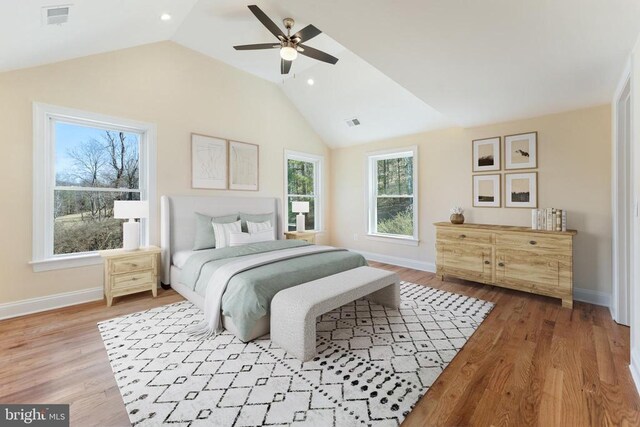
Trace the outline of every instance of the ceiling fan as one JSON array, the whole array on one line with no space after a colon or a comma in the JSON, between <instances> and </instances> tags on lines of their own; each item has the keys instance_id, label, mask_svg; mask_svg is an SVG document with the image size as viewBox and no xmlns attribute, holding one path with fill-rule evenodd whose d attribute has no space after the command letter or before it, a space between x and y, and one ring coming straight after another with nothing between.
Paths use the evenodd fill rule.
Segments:
<instances>
[{"instance_id":1,"label":"ceiling fan","mask_svg":"<svg viewBox=\"0 0 640 427\"><path fill-rule=\"evenodd\" d=\"M287 31L287 35L256 5L247 6L256 17L272 34L278 38L279 43L267 43L233 46L237 50L260 50L265 49L280 48L281 64L280 69L282 74L288 74L291 68L292 61L296 59L299 53L308 57L324 62L332 64L337 64L338 58L316 49L302 44L322 33L315 26L309 25L292 35L291 30L296 22L291 18L284 18L283 23Z\"/></svg>"}]
</instances>

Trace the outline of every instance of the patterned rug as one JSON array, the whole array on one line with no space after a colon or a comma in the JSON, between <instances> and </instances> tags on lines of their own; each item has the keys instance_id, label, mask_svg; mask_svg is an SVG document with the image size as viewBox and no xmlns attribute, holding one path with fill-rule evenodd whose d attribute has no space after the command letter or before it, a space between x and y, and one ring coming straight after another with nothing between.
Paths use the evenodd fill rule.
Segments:
<instances>
[{"instance_id":1,"label":"patterned rug","mask_svg":"<svg viewBox=\"0 0 640 427\"><path fill-rule=\"evenodd\" d=\"M188 301L172 304L99 323L99 328L132 425L141 426L171 425L184 426L358 426L398 426L494 307L492 303L419 285L403 282L401 288L401 309L392 310L362 299L323 315L317 323L317 358L305 363L300 362L269 341L268 336L245 344L228 332L204 341L193 339L183 332L185 327L201 320L201 311Z\"/></svg>"}]
</instances>

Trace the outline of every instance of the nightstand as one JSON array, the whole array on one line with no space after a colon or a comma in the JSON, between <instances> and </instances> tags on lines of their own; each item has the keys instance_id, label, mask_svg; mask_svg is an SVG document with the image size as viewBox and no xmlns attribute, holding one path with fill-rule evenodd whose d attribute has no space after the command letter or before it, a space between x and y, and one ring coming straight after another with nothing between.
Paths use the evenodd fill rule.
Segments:
<instances>
[{"instance_id":1,"label":"nightstand","mask_svg":"<svg viewBox=\"0 0 640 427\"><path fill-rule=\"evenodd\" d=\"M285 232L286 239L289 240L291 239L296 240L302 240L312 244L315 244L315 237L317 233L314 231L307 231L301 232L295 231L291 231L289 232Z\"/></svg>"},{"instance_id":2,"label":"nightstand","mask_svg":"<svg viewBox=\"0 0 640 427\"><path fill-rule=\"evenodd\" d=\"M157 296L158 264L158 259L161 249L154 246L150 246L133 251L126 251L122 249L110 250L100 252L101 257L104 259L104 291L107 301L107 306L111 306L114 297L151 290L154 298Z\"/></svg>"}]
</instances>

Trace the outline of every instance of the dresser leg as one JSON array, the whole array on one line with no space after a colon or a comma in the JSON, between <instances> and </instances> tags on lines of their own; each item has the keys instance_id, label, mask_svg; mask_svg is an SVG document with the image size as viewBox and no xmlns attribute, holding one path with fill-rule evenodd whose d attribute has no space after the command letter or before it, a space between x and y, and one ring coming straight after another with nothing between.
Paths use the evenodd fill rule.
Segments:
<instances>
[{"instance_id":1,"label":"dresser leg","mask_svg":"<svg viewBox=\"0 0 640 427\"><path fill-rule=\"evenodd\" d=\"M154 286L153 286L151 290L152 290L152 294L154 298L157 297L157 284Z\"/></svg>"},{"instance_id":2,"label":"dresser leg","mask_svg":"<svg viewBox=\"0 0 640 427\"><path fill-rule=\"evenodd\" d=\"M572 298L564 298L566 299L562 299L562 307L572 309L573 307L573 302Z\"/></svg>"},{"instance_id":3,"label":"dresser leg","mask_svg":"<svg viewBox=\"0 0 640 427\"><path fill-rule=\"evenodd\" d=\"M107 306L110 307L112 306L113 297L111 296L107 296Z\"/></svg>"}]
</instances>

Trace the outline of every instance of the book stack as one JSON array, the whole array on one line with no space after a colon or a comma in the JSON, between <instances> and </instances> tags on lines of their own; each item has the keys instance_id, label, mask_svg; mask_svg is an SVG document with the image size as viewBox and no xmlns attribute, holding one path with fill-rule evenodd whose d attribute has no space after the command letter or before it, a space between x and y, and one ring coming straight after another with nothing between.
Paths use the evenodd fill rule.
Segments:
<instances>
[{"instance_id":1,"label":"book stack","mask_svg":"<svg viewBox=\"0 0 640 427\"><path fill-rule=\"evenodd\" d=\"M549 208L537 209L532 210L532 229L535 230L558 231L567 231L567 211L563 209Z\"/></svg>"}]
</instances>

